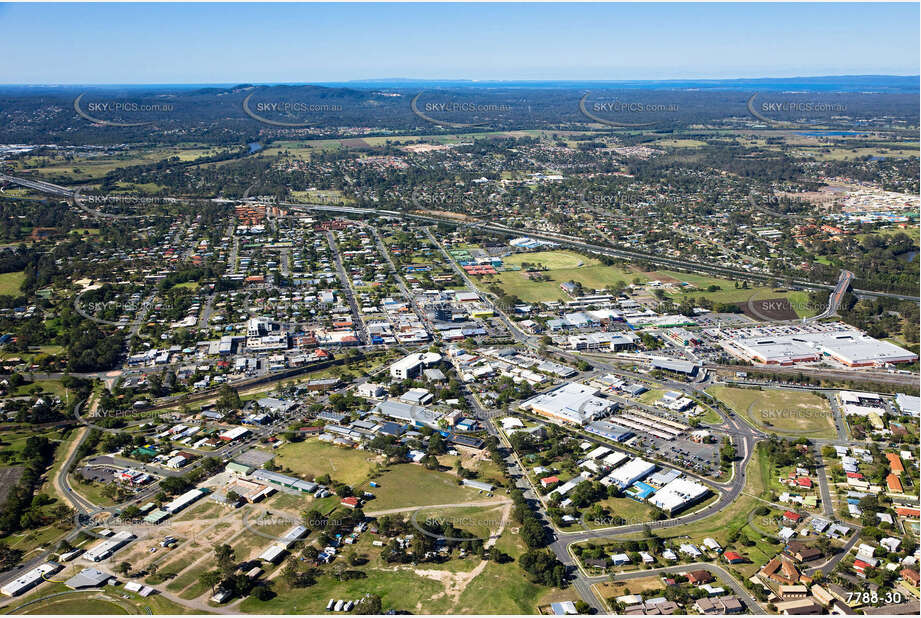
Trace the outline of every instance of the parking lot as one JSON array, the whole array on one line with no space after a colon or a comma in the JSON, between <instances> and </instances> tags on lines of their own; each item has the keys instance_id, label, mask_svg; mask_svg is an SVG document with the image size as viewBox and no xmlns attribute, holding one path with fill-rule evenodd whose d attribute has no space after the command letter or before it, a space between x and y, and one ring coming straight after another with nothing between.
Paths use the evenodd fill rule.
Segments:
<instances>
[{"instance_id":1,"label":"parking lot","mask_svg":"<svg viewBox=\"0 0 921 618\"><path fill-rule=\"evenodd\" d=\"M676 466L702 474L719 469L718 443L711 444L699 443L683 438L678 438L672 441L660 439L647 434L642 436L631 445L650 455L672 462Z\"/></svg>"},{"instance_id":2,"label":"parking lot","mask_svg":"<svg viewBox=\"0 0 921 618\"><path fill-rule=\"evenodd\" d=\"M76 472L85 478L94 482L106 484L114 482L117 469L113 467L104 466L100 466L84 466L77 468Z\"/></svg>"}]
</instances>

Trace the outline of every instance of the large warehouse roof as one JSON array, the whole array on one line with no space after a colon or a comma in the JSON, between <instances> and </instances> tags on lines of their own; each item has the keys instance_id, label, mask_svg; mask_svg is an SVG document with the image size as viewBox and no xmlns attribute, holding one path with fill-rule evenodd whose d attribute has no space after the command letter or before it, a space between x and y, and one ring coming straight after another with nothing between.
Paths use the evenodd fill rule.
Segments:
<instances>
[{"instance_id":1,"label":"large warehouse roof","mask_svg":"<svg viewBox=\"0 0 921 618\"><path fill-rule=\"evenodd\" d=\"M599 389L578 383L568 383L552 391L537 396L523 403L521 407L535 412L581 425L603 415L615 407L614 402L595 396Z\"/></svg>"}]
</instances>

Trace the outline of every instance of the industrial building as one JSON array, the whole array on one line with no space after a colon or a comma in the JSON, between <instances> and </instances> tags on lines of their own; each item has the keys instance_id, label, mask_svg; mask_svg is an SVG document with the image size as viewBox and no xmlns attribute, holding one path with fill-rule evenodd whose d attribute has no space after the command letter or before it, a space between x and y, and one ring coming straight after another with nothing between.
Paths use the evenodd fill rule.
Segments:
<instances>
[{"instance_id":1,"label":"industrial building","mask_svg":"<svg viewBox=\"0 0 921 618\"><path fill-rule=\"evenodd\" d=\"M299 491L303 493L314 493L320 486L316 483L300 479L275 472L262 469L255 469L250 477L254 480L269 483L282 487Z\"/></svg>"},{"instance_id":2,"label":"industrial building","mask_svg":"<svg viewBox=\"0 0 921 618\"><path fill-rule=\"evenodd\" d=\"M267 548L259 557L260 560L275 564L281 558L294 543L303 537L308 530L304 525L295 525L287 531L278 541Z\"/></svg>"},{"instance_id":3,"label":"industrial building","mask_svg":"<svg viewBox=\"0 0 921 618\"><path fill-rule=\"evenodd\" d=\"M62 565L52 562L46 562L32 569L0 588L0 593L6 596L11 597L17 596L31 589L46 579L47 575L53 575L62 569Z\"/></svg>"},{"instance_id":4,"label":"industrial building","mask_svg":"<svg viewBox=\"0 0 921 618\"><path fill-rule=\"evenodd\" d=\"M567 383L552 391L534 397L521 404L521 408L547 417L553 420L582 425L606 415L616 408L616 403L596 396L597 388L577 383Z\"/></svg>"},{"instance_id":5,"label":"industrial building","mask_svg":"<svg viewBox=\"0 0 921 618\"><path fill-rule=\"evenodd\" d=\"M197 488L188 491L167 504L163 506L163 510L171 514L174 514L182 510L202 497L205 492Z\"/></svg>"},{"instance_id":6,"label":"industrial building","mask_svg":"<svg viewBox=\"0 0 921 618\"><path fill-rule=\"evenodd\" d=\"M107 584L115 579L112 575L98 570L94 568L87 568L65 581L64 585L74 590L89 588L98 588Z\"/></svg>"},{"instance_id":7,"label":"industrial building","mask_svg":"<svg viewBox=\"0 0 921 618\"><path fill-rule=\"evenodd\" d=\"M308 530L304 525L295 525L287 531L281 538L280 543L284 545L286 549L290 548L292 544L303 537Z\"/></svg>"},{"instance_id":8,"label":"industrial building","mask_svg":"<svg viewBox=\"0 0 921 618\"><path fill-rule=\"evenodd\" d=\"M118 550L126 545L136 538L133 533L126 531L122 531L117 533L110 538L105 540L89 550L86 551L83 557L92 562L98 562L106 559L112 555Z\"/></svg>"}]
</instances>

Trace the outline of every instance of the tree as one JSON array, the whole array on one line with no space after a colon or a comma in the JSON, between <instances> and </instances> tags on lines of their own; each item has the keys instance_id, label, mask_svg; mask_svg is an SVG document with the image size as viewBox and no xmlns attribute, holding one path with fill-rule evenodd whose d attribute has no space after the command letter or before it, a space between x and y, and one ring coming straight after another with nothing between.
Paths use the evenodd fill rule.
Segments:
<instances>
[{"instance_id":1,"label":"tree","mask_svg":"<svg viewBox=\"0 0 921 618\"><path fill-rule=\"evenodd\" d=\"M355 607L355 613L361 615L374 615L382 613L382 600L378 595L369 593L367 594L359 600Z\"/></svg>"},{"instance_id":2,"label":"tree","mask_svg":"<svg viewBox=\"0 0 921 618\"><path fill-rule=\"evenodd\" d=\"M520 531L520 535L522 539L529 548L538 548L543 547L546 543L546 532L540 521L535 518L528 518L521 527Z\"/></svg>"},{"instance_id":3,"label":"tree","mask_svg":"<svg viewBox=\"0 0 921 618\"><path fill-rule=\"evenodd\" d=\"M131 570L131 566L128 562L124 561L118 564L118 566L116 570L123 575L127 575Z\"/></svg>"},{"instance_id":4,"label":"tree","mask_svg":"<svg viewBox=\"0 0 921 618\"><path fill-rule=\"evenodd\" d=\"M296 583L299 577L297 559L293 557L286 561L282 571L282 575L288 585L293 587Z\"/></svg>"},{"instance_id":5,"label":"tree","mask_svg":"<svg viewBox=\"0 0 921 618\"><path fill-rule=\"evenodd\" d=\"M448 451L443 437L440 433L436 432L429 438L429 442L427 452L431 455L443 455Z\"/></svg>"},{"instance_id":6,"label":"tree","mask_svg":"<svg viewBox=\"0 0 921 618\"><path fill-rule=\"evenodd\" d=\"M236 389L227 384L223 384L219 391L219 396L215 404L217 409L222 410L230 410L239 409L242 407L242 403L239 394Z\"/></svg>"},{"instance_id":7,"label":"tree","mask_svg":"<svg viewBox=\"0 0 921 618\"><path fill-rule=\"evenodd\" d=\"M226 576L232 574L236 566L234 562L235 557L235 553L232 547L227 544L223 544L216 547L215 550L216 562L221 572Z\"/></svg>"},{"instance_id":8,"label":"tree","mask_svg":"<svg viewBox=\"0 0 921 618\"><path fill-rule=\"evenodd\" d=\"M207 571L200 574L198 580L201 585L210 589L213 595L215 591L215 587L221 582L222 578L221 574L217 571Z\"/></svg>"}]
</instances>

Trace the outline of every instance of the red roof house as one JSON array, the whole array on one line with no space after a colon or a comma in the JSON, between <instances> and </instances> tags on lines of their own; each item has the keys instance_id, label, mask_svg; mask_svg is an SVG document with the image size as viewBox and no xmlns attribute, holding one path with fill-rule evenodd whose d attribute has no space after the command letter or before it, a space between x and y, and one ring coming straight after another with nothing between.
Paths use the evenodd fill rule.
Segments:
<instances>
[{"instance_id":1,"label":"red roof house","mask_svg":"<svg viewBox=\"0 0 921 618\"><path fill-rule=\"evenodd\" d=\"M745 559L739 554L733 551L726 551L723 555L724 559L730 564L735 564L739 563L744 562Z\"/></svg>"}]
</instances>

